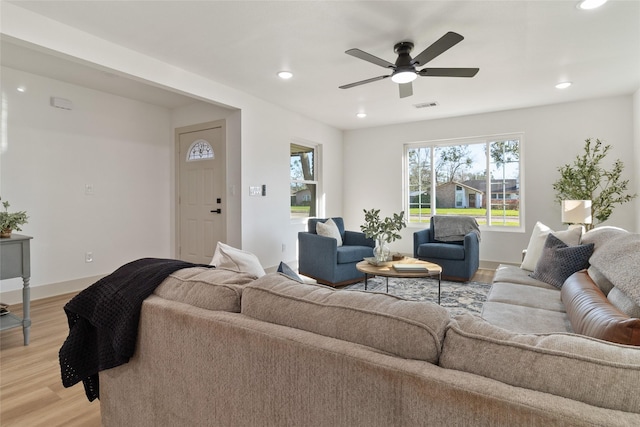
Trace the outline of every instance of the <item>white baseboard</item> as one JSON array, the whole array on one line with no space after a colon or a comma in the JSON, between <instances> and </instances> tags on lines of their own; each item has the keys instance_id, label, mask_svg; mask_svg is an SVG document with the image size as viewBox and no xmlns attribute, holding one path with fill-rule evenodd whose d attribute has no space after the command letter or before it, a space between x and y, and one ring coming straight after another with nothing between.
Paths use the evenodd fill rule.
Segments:
<instances>
[{"instance_id":1,"label":"white baseboard","mask_svg":"<svg viewBox=\"0 0 640 427\"><path fill-rule=\"evenodd\" d=\"M105 275L88 277L62 282L44 285L30 287L31 301L70 293L78 292L86 288L98 280L104 277ZM0 301L10 305L22 303L22 289L13 290L4 292L0 292Z\"/></svg>"}]
</instances>

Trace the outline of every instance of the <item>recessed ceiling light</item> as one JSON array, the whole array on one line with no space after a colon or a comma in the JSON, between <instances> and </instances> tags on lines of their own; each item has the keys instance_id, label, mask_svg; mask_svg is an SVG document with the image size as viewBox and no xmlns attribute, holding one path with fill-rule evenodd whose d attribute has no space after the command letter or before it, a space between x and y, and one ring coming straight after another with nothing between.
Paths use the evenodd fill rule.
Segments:
<instances>
[{"instance_id":1,"label":"recessed ceiling light","mask_svg":"<svg viewBox=\"0 0 640 427\"><path fill-rule=\"evenodd\" d=\"M26 92L26 88L23 86L19 86L21 87L17 87L17 91L22 93Z\"/></svg>"},{"instance_id":2,"label":"recessed ceiling light","mask_svg":"<svg viewBox=\"0 0 640 427\"><path fill-rule=\"evenodd\" d=\"M571 86L573 84L570 82L562 82L557 84L554 86L558 89L565 89Z\"/></svg>"},{"instance_id":3,"label":"recessed ceiling light","mask_svg":"<svg viewBox=\"0 0 640 427\"><path fill-rule=\"evenodd\" d=\"M282 79L286 80L292 78L293 76L293 74L291 72L287 71L279 71L277 75Z\"/></svg>"},{"instance_id":4,"label":"recessed ceiling light","mask_svg":"<svg viewBox=\"0 0 640 427\"><path fill-rule=\"evenodd\" d=\"M363 112L360 112L355 115L359 118L363 118L367 117L367 114Z\"/></svg>"},{"instance_id":5,"label":"recessed ceiling light","mask_svg":"<svg viewBox=\"0 0 640 427\"><path fill-rule=\"evenodd\" d=\"M583 0L578 4L578 8L584 10L588 10L595 9L601 6L608 1L606 0Z\"/></svg>"}]
</instances>

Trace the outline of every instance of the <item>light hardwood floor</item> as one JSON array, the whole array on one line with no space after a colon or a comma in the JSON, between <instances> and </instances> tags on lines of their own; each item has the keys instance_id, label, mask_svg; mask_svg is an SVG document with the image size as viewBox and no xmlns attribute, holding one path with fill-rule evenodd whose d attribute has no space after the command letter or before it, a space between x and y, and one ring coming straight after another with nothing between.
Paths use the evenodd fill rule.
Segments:
<instances>
[{"instance_id":1,"label":"light hardwood floor","mask_svg":"<svg viewBox=\"0 0 640 427\"><path fill-rule=\"evenodd\" d=\"M0 337L0 425L4 427L16 426L27 427L81 426L86 427L100 426L100 405L98 399L90 403L84 395L84 389L81 383L69 388L63 388L58 358L58 352L68 333L68 326L63 306L74 295L70 294L33 301L31 305L32 324L30 342L28 346L23 345L22 327L2 331ZM9 309L21 316L21 307L13 304Z\"/></svg>"},{"instance_id":2,"label":"light hardwood floor","mask_svg":"<svg viewBox=\"0 0 640 427\"><path fill-rule=\"evenodd\" d=\"M100 427L100 407L98 399L90 403L86 398L82 384L77 384L69 389L62 386L58 356L58 352L68 333L68 326L63 307L74 295L70 294L33 301L31 305L32 313L31 343L27 346L23 346L23 337L21 328L2 331L0 337L0 426L5 427L17 426L22 427L52 427L63 426ZM491 283L495 270L480 269L471 280L487 283ZM17 314L21 314L21 306L15 305L9 308Z\"/></svg>"}]
</instances>

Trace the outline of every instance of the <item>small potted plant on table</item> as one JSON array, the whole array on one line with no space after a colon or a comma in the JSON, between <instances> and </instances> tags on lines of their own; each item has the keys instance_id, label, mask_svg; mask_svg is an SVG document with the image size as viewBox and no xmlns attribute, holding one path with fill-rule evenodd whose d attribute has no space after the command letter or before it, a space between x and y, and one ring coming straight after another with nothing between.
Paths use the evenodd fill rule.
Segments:
<instances>
[{"instance_id":1,"label":"small potted plant on table","mask_svg":"<svg viewBox=\"0 0 640 427\"><path fill-rule=\"evenodd\" d=\"M21 211L13 213L9 213L7 209L11 206L7 200L2 203L4 208L4 212L0 211L0 238L6 238L10 237L13 230L21 231L20 226L26 224L28 221L28 217L25 211Z\"/></svg>"}]
</instances>

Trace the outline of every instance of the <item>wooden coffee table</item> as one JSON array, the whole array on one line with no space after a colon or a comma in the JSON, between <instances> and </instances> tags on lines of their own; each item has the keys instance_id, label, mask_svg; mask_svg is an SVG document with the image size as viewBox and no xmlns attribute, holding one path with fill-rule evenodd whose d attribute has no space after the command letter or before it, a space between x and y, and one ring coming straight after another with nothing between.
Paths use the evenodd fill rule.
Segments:
<instances>
[{"instance_id":1,"label":"wooden coffee table","mask_svg":"<svg viewBox=\"0 0 640 427\"><path fill-rule=\"evenodd\" d=\"M356 266L357 270L365 274L365 290L367 290L368 280L369 276L381 276L386 278L386 287L388 292L388 277L401 278L415 278L438 277L438 304L440 304L441 284L441 279L442 269L438 264L407 257L401 260L392 261L382 266L376 266L365 260L359 262ZM395 264L418 264L426 266L427 270L411 271L398 271L392 266Z\"/></svg>"}]
</instances>

